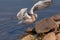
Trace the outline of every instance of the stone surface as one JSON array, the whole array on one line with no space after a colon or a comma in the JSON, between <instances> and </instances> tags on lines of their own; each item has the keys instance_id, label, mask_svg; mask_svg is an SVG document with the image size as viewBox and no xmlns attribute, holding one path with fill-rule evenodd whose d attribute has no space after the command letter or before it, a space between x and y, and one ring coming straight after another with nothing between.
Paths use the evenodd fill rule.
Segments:
<instances>
[{"instance_id":1,"label":"stone surface","mask_svg":"<svg viewBox=\"0 0 60 40\"><path fill-rule=\"evenodd\" d=\"M25 31L26 33L31 34L36 34L34 27L28 27Z\"/></svg>"},{"instance_id":2,"label":"stone surface","mask_svg":"<svg viewBox=\"0 0 60 40\"><path fill-rule=\"evenodd\" d=\"M37 33L40 33L47 32L56 27L57 27L56 22L55 24L55 20L54 22L51 18L44 18L35 23L35 29Z\"/></svg>"},{"instance_id":3,"label":"stone surface","mask_svg":"<svg viewBox=\"0 0 60 40\"><path fill-rule=\"evenodd\" d=\"M21 40L35 40L35 37L34 36L29 34L29 35L24 36Z\"/></svg>"},{"instance_id":4,"label":"stone surface","mask_svg":"<svg viewBox=\"0 0 60 40\"><path fill-rule=\"evenodd\" d=\"M44 36L42 40L56 40L56 37L54 32L50 32L52 33L48 33L48 34Z\"/></svg>"},{"instance_id":5,"label":"stone surface","mask_svg":"<svg viewBox=\"0 0 60 40\"><path fill-rule=\"evenodd\" d=\"M56 14L58 15L55 15L51 17L50 18L54 20L56 23L58 28L60 25L60 14Z\"/></svg>"},{"instance_id":6,"label":"stone surface","mask_svg":"<svg viewBox=\"0 0 60 40\"><path fill-rule=\"evenodd\" d=\"M56 36L56 39L59 40L60 40L60 34L59 32Z\"/></svg>"},{"instance_id":7,"label":"stone surface","mask_svg":"<svg viewBox=\"0 0 60 40\"><path fill-rule=\"evenodd\" d=\"M58 14L51 17L51 18L56 21L60 21L60 14Z\"/></svg>"}]
</instances>

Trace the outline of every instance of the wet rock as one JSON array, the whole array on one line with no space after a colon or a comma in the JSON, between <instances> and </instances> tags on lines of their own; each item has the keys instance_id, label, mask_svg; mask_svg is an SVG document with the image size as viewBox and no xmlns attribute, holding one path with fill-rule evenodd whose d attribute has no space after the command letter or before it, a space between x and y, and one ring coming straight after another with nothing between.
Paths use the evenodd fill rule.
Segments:
<instances>
[{"instance_id":1,"label":"wet rock","mask_svg":"<svg viewBox=\"0 0 60 40\"><path fill-rule=\"evenodd\" d=\"M29 34L29 35L24 36L21 40L35 40L35 37L34 36Z\"/></svg>"},{"instance_id":2,"label":"wet rock","mask_svg":"<svg viewBox=\"0 0 60 40\"><path fill-rule=\"evenodd\" d=\"M28 27L25 31L26 33L31 34L36 34L35 29L32 27Z\"/></svg>"},{"instance_id":3,"label":"wet rock","mask_svg":"<svg viewBox=\"0 0 60 40\"><path fill-rule=\"evenodd\" d=\"M56 28L57 26L55 22L55 21L50 18L44 18L39 21L35 23L35 29L37 33L42 33L50 31L52 29Z\"/></svg>"},{"instance_id":4,"label":"wet rock","mask_svg":"<svg viewBox=\"0 0 60 40\"><path fill-rule=\"evenodd\" d=\"M59 32L56 36L56 39L59 40L60 40L60 34Z\"/></svg>"},{"instance_id":5,"label":"wet rock","mask_svg":"<svg viewBox=\"0 0 60 40\"><path fill-rule=\"evenodd\" d=\"M28 27L25 31L25 32L29 33L33 31L33 27Z\"/></svg>"},{"instance_id":6,"label":"wet rock","mask_svg":"<svg viewBox=\"0 0 60 40\"><path fill-rule=\"evenodd\" d=\"M52 33L48 33L48 34L44 36L42 40L56 40L56 37L54 32L50 32Z\"/></svg>"}]
</instances>

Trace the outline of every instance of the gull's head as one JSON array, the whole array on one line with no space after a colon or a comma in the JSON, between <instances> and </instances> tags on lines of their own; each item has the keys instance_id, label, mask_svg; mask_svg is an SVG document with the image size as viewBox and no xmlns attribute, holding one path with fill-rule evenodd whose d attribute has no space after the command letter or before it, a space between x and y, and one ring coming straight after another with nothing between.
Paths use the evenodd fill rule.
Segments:
<instances>
[{"instance_id":1,"label":"gull's head","mask_svg":"<svg viewBox=\"0 0 60 40\"><path fill-rule=\"evenodd\" d=\"M27 12L27 8L23 8L19 11L22 13L23 13Z\"/></svg>"},{"instance_id":2,"label":"gull's head","mask_svg":"<svg viewBox=\"0 0 60 40\"><path fill-rule=\"evenodd\" d=\"M27 8L22 8L17 14L18 21L19 20L24 19L22 18L26 15L24 14L27 13Z\"/></svg>"}]
</instances>

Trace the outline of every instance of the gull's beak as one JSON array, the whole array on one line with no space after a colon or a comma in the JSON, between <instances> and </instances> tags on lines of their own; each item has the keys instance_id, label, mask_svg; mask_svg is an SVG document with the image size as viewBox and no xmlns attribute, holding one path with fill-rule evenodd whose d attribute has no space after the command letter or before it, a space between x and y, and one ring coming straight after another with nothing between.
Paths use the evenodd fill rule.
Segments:
<instances>
[{"instance_id":1,"label":"gull's beak","mask_svg":"<svg viewBox=\"0 0 60 40\"><path fill-rule=\"evenodd\" d=\"M23 11L23 13L27 11L27 8L23 8L22 13Z\"/></svg>"}]
</instances>

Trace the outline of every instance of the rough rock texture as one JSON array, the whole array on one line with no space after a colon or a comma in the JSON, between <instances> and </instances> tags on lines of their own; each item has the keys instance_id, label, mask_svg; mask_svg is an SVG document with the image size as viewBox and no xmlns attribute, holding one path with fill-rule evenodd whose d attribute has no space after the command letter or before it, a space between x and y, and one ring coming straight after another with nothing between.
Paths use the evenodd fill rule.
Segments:
<instances>
[{"instance_id":1,"label":"rough rock texture","mask_svg":"<svg viewBox=\"0 0 60 40\"><path fill-rule=\"evenodd\" d=\"M34 36L29 34L29 35L24 36L21 40L35 40L35 37Z\"/></svg>"},{"instance_id":2,"label":"rough rock texture","mask_svg":"<svg viewBox=\"0 0 60 40\"><path fill-rule=\"evenodd\" d=\"M53 16L49 18L44 18L40 20L35 23L35 27L33 28L33 27L29 27L25 31L27 34L26 34L22 36L22 39L21 40L60 40L60 14ZM57 28L58 28L58 29ZM55 29L55 30L54 30ZM55 31L55 32L54 31ZM35 35L34 34L35 34ZM34 35L34 36L33 36Z\"/></svg>"},{"instance_id":3,"label":"rough rock texture","mask_svg":"<svg viewBox=\"0 0 60 40\"><path fill-rule=\"evenodd\" d=\"M41 33L50 31L52 29L57 27L56 23L55 22L55 21L50 18L44 18L39 21L35 23L35 29L37 33Z\"/></svg>"},{"instance_id":4,"label":"rough rock texture","mask_svg":"<svg viewBox=\"0 0 60 40\"><path fill-rule=\"evenodd\" d=\"M56 39L59 40L60 40L60 34L59 32L56 36Z\"/></svg>"},{"instance_id":5,"label":"rough rock texture","mask_svg":"<svg viewBox=\"0 0 60 40\"><path fill-rule=\"evenodd\" d=\"M48 34L44 36L42 40L56 40L56 37L54 32L50 32L52 33L48 33Z\"/></svg>"},{"instance_id":6,"label":"rough rock texture","mask_svg":"<svg viewBox=\"0 0 60 40\"><path fill-rule=\"evenodd\" d=\"M58 28L60 25L60 14L56 14L58 15L55 15L51 17L50 18L56 22Z\"/></svg>"},{"instance_id":7,"label":"rough rock texture","mask_svg":"<svg viewBox=\"0 0 60 40\"><path fill-rule=\"evenodd\" d=\"M60 14L56 15L51 17L51 18L56 21L60 21Z\"/></svg>"}]
</instances>

